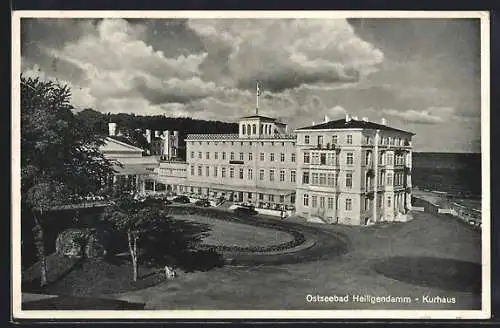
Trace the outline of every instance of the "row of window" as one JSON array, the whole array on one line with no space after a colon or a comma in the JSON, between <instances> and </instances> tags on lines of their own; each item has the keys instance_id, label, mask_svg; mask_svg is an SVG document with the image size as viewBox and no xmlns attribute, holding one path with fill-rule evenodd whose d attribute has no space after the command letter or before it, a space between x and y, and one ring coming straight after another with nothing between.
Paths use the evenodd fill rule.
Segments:
<instances>
[{"instance_id":1,"label":"row of window","mask_svg":"<svg viewBox=\"0 0 500 328\"><path fill-rule=\"evenodd\" d=\"M277 154L273 153L268 153L268 157L270 162L278 161L278 157L280 162L285 162L286 157L285 153L281 153ZM249 162L253 160L253 153L251 152L248 153L240 152L239 152L238 160L243 161L247 158ZM220 152L220 158L219 156L219 152L213 152L213 160L227 160L226 152ZM204 159L211 160L211 152L205 152L205 156L203 158L203 152L198 152L197 158L200 159L206 158ZM259 156L259 161L265 161L266 157L266 153L260 151ZM296 154L294 153L289 154L291 163L296 161ZM235 152L229 152L229 160L236 160ZM193 160L195 157L195 152L192 150L190 156Z\"/></svg>"},{"instance_id":2,"label":"row of window","mask_svg":"<svg viewBox=\"0 0 500 328\"><path fill-rule=\"evenodd\" d=\"M327 152L303 152L303 163L307 164L324 165L339 165L339 155L334 152L331 151ZM404 154L396 154L393 158L393 154L382 151L379 156L378 160L378 164L382 166L388 164L386 165L392 166L395 161L395 165L405 165L405 159ZM354 152L346 152L345 163L348 165L354 165ZM365 151L365 165L371 164L372 158L372 151Z\"/></svg>"},{"instance_id":3,"label":"row of window","mask_svg":"<svg viewBox=\"0 0 500 328\"><path fill-rule=\"evenodd\" d=\"M302 185L313 185L332 186L336 187L338 179L338 174L334 173L330 173L302 172ZM346 172L345 177L345 188L352 188L352 172Z\"/></svg>"},{"instance_id":4,"label":"row of window","mask_svg":"<svg viewBox=\"0 0 500 328\"><path fill-rule=\"evenodd\" d=\"M314 208L325 208L325 199L326 201L326 208L330 209L334 209L336 207L335 204L335 198L333 197L327 197L312 195L311 198L311 207ZM352 209L352 199L348 198L345 201L345 207L346 211L351 211ZM309 194L304 194L303 197L303 206L305 207L309 207L309 198L310 200ZM318 198L319 200L319 207L318 204Z\"/></svg>"},{"instance_id":5,"label":"row of window","mask_svg":"<svg viewBox=\"0 0 500 328\"><path fill-rule=\"evenodd\" d=\"M273 130L273 126L270 124L259 124L261 125L253 124L241 124L241 134L246 135L256 135L257 133L257 128L259 125L259 133L262 134L272 134L273 131L275 135L279 132L278 131L275 127Z\"/></svg>"},{"instance_id":6,"label":"row of window","mask_svg":"<svg viewBox=\"0 0 500 328\"><path fill-rule=\"evenodd\" d=\"M409 146L409 139L404 139L397 137L383 137L379 139L379 145L405 146ZM326 140L325 136L316 136L316 145L321 145L321 146L325 145L325 140ZM370 136L364 136L364 144L371 145L373 144L373 138ZM345 144L353 144L353 135L345 135ZM337 135L332 135L331 140L331 144L335 145L339 143L339 139ZM312 143L311 139L309 135L304 135L304 144L310 144ZM327 142L328 145L330 142Z\"/></svg>"},{"instance_id":7,"label":"row of window","mask_svg":"<svg viewBox=\"0 0 500 328\"><path fill-rule=\"evenodd\" d=\"M196 142L200 145L210 145L212 144L216 146L220 144L224 145L229 144L234 147L236 141L188 141L185 143L191 143L191 145L195 145ZM261 146L269 145L273 146L282 144L280 145L283 147L285 146L285 142L281 141L282 142L272 141L260 141ZM242 146L246 146L244 145L253 146L253 144L258 145L259 143L260 142L254 141L239 141L241 147ZM291 146L295 146L295 141L293 141Z\"/></svg>"},{"instance_id":8,"label":"row of window","mask_svg":"<svg viewBox=\"0 0 500 328\"><path fill-rule=\"evenodd\" d=\"M251 168L246 169L242 168L228 167L230 168L224 167L212 166L212 170L210 166L197 166L197 172L195 172L195 168L194 164L191 168L191 175L193 176L197 173L198 176L202 176L211 177L209 176L218 177L220 173L221 178L234 178L245 179L245 172L246 174L246 180L253 180L253 169ZM292 183L296 183L296 171L291 169L287 175L287 170L281 169L282 170L268 169L266 175L266 170L262 169L259 169L259 175L258 177L260 181L268 180L269 181L277 181L284 182L288 181Z\"/></svg>"}]
</instances>

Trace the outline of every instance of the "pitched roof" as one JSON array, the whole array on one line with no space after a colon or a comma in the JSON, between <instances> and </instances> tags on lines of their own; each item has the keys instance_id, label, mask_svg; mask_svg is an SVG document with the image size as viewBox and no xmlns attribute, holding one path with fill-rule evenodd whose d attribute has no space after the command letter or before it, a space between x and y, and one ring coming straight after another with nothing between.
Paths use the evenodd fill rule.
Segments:
<instances>
[{"instance_id":1,"label":"pitched roof","mask_svg":"<svg viewBox=\"0 0 500 328\"><path fill-rule=\"evenodd\" d=\"M111 136L113 137L107 137L106 140L106 144L101 147L103 151L128 151L141 152L144 150L142 149L130 144L128 140L115 136ZM119 147L115 149L111 146L111 144L113 144Z\"/></svg>"},{"instance_id":2,"label":"pitched roof","mask_svg":"<svg viewBox=\"0 0 500 328\"><path fill-rule=\"evenodd\" d=\"M345 119L338 119L340 120L331 121L311 126L303 127L296 130L308 130L331 129L340 129L353 128L381 130L399 132L401 132L414 135L414 133L398 129L385 125L379 124L374 122L350 119L347 123Z\"/></svg>"}]
</instances>

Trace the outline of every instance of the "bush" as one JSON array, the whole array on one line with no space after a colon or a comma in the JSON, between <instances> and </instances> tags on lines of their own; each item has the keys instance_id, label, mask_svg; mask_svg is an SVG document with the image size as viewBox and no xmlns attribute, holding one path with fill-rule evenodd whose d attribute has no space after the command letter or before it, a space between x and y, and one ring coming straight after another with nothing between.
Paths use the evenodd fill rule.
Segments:
<instances>
[{"instance_id":1,"label":"bush","mask_svg":"<svg viewBox=\"0 0 500 328\"><path fill-rule=\"evenodd\" d=\"M58 236L56 240L56 253L63 256L79 258L85 256L89 258L94 258L103 257L106 255L110 239L109 235L106 231L93 228L72 228L63 231Z\"/></svg>"}]
</instances>

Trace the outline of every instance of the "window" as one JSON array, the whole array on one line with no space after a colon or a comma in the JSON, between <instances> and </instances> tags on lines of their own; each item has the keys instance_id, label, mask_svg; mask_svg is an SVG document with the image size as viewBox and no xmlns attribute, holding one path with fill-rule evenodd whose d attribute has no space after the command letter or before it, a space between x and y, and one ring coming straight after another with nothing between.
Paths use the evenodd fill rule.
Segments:
<instances>
[{"instance_id":1,"label":"window","mask_svg":"<svg viewBox=\"0 0 500 328\"><path fill-rule=\"evenodd\" d=\"M251 133L251 125L249 124L247 124L247 134L250 135Z\"/></svg>"},{"instance_id":2,"label":"window","mask_svg":"<svg viewBox=\"0 0 500 328\"><path fill-rule=\"evenodd\" d=\"M217 166L214 166L213 169L214 177L217 177L218 173L218 169Z\"/></svg>"},{"instance_id":3,"label":"window","mask_svg":"<svg viewBox=\"0 0 500 328\"><path fill-rule=\"evenodd\" d=\"M346 187L348 188L352 188L352 173L346 173Z\"/></svg>"},{"instance_id":4,"label":"window","mask_svg":"<svg viewBox=\"0 0 500 328\"><path fill-rule=\"evenodd\" d=\"M293 170L289 173L291 174L290 177L290 181L291 183L295 183L296 181L296 172L297 171Z\"/></svg>"},{"instance_id":5,"label":"window","mask_svg":"<svg viewBox=\"0 0 500 328\"><path fill-rule=\"evenodd\" d=\"M234 152L231 152L230 155L230 160L234 160Z\"/></svg>"},{"instance_id":6,"label":"window","mask_svg":"<svg viewBox=\"0 0 500 328\"><path fill-rule=\"evenodd\" d=\"M224 152L222 152L222 159L225 160L226 158L226 153Z\"/></svg>"},{"instance_id":7,"label":"window","mask_svg":"<svg viewBox=\"0 0 500 328\"><path fill-rule=\"evenodd\" d=\"M244 153L242 152L240 152L240 156L238 157L240 157L240 161L243 161L244 159Z\"/></svg>"},{"instance_id":8,"label":"window","mask_svg":"<svg viewBox=\"0 0 500 328\"><path fill-rule=\"evenodd\" d=\"M369 200L366 196L364 199L364 203L363 208L364 210L368 210L369 208Z\"/></svg>"},{"instance_id":9,"label":"window","mask_svg":"<svg viewBox=\"0 0 500 328\"><path fill-rule=\"evenodd\" d=\"M270 153L270 161L273 162L274 160L274 153Z\"/></svg>"},{"instance_id":10,"label":"window","mask_svg":"<svg viewBox=\"0 0 500 328\"><path fill-rule=\"evenodd\" d=\"M263 124L260 124L260 134L263 134Z\"/></svg>"},{"instance_id":11,"label":"window","mask_svg":"<svg viewBox=\"0 0 500 328\"><path fill-rule=\"evenodd\" d=\"M315 164L319 164L319 153L315 152L313 152L312 155L312 162L310 163Z\"/></svg>"},{"instance_id":12,"label":"window","mask_svg":"<svg viewBox=\"0 0 500 328\"><path fill-rule=\"evenodd\" d=\"M283 203L284 201L284 195L280 195L279 198L280 203Z\"/></svg>"},{"instance_id":13,"label":"window","mask_svg":"<svg viewBox=\"0 0 500 328\"><path fill-rule=\"evenodd\" d=\"M378 165L384 165L384 162L385 152L380 152L380 154L378 160Z\"/></svg>"},{"instance_id":14,"label":"window","mask_svg":"<svg viewBox=\"0 0 500 328\"><path fill-rule=\"evenodd\" d=\"M193 160L194 156L194 151L191 151L191 157Z\"/></svg>"},{"instance_id":15,"label":"window","mask_svg":"<svg viewBox=\"0 0 500 328\"><path fill-rule=\"evenodd\" d=\"M388 172L387 175L387 184L388 186L392 186L393 184L393 174L390 172Z\"/></svg>"},{"instance_id":16,"label":"window","mask_svg":"<svg viewBox=\"0 0 500 328\"><path fill-rule=\"evenodd\" d=\"M263 181L264 179L264 171L265 170L261 169L259 171L259 180Z\"/></svg>"},{"instance_id":17,"label":"window","mask_svg":"<svg viewBox=\"0 0 500 328\"><path fill-rule=\"evenodd\" d=\"M252 127L252 133L255 134L257 133L256 126L256 124L253 124Z\"/></svg>"},{"instance_id":18,"label":"window","mask_svg":"<svg viewBox=\"0 0 500 328\"><path fill-rule=\"evenodd\" d=\"M348 198L345 201L345 210L347 211L351 211L352 209L352 199Z\"/></svg>"},{"instance_id":19,"label":"window","mask_svg":"<svg viewBox=\"0 0 500 328\"><path fill-rule=\"evenodd\" d=\"M319 176L319 184L322 185L326 185L326 173L320 173Z\"/></svg>"},{"instance_id":20,"label":"window","mask_svg":"<svg viewBox=\"0 0 500 328\"><path fill-rule=\"evenodd\" d=\"M260 161L264 161L265 159L265 154L264 153L260 153Z\"/></svg>"},{"instance_id":21,"label":"window","mask_svg":"<svg viewBox=\"0 0 500 328\"><path fill-rule=\"evenodd\" d=\"M280 170L280 182L284 182L285 180L285 172L284 170Z\"/></svg>"},{"instance_id":22,"label":"window","mask_svg":"<svg viewBox=\"0 0 500 328\"><path fill-rule=\"evenodd\" d=\"M259 193L259 200L263 200L264 199L264 195L261 193Z\"/></svg>"},{"instance_id":23,"label":"window","mask_svg":"<svg viewBox=\"0 0 500 328\"><path fill-rule=\"evenodd\" d=\"M307 134L305 137L304 135L304 142L305 144L309 144L310 142L310 138Z\"/></svg>"},{"instance_id":24,"label":"window","mask_svg":"<svg viewBox=\"0 0 500 328\"><path fill-rule=\"evenodd\" d=\"M333 209L334 207L334 198L330 197L328 199L328 209Z\"/></svg>"},{"instance_id":25,"label":"window","mask_svg":"<svg viewBox=\"0 0 500 328\"><path fill-rule=\"evenodd\" d=\"M275 170L271 169L269 171L269 179L270 181L274 181L274 171Z\"/></svg>"},{"instance_id":26,"label":"window","mask_svg":"<svg viewBox=\"0 0 500 328\"><path fill-rule=\"evenodd\" d=\"M309 184L309 172L303 172L302 180L302 184Z\"/></svg>"},{"instance_id":27,"label":"window","mask_svg":"<svg viewBox=\"0 0 500 328\"><path fill-rule=\"evenodd\" d=\"M252 193L248 192L250 193L247 193L247 197L248 199L252 199Z\"/></svg>"},{"instance_id":28,"label":"window","mask_svg":"<svg viewBox=\"0 0 500 328\"><path fill-rule=\"evenodd\" d=\"M239 178L242 179L244 178L244 172L243 168L240 168L239 171Z\"/></svg>"},{"instance_id":29,"label":"window","mask_svg":"<svg viewBox=\"0 0 500 328\"><path fill-rule=\"evenodd\" d=\"M285 154L284 153L280 153L280 161L283 162L285 161Z\"/></svg>"},{"instance_id":30,"label":"window","mask_svg":"<svg viewBox=\"0 0 500 328\"><path fill-rule=\"evenodd\" d=\"M245 135L246 133L246 127L243 123L242 128L242 134Z\"/></svg>"},{"instance_id":31,"label":"window","mask_svg":"<svg viewBox=\"0 0 500 328\"><path fill-rule=\"evenodd\" d=\"M201 159L202 159L202 152L198 152L198 158Z\"/></svg>"},{"instance_id":32,"label":"window","mask_svg":"<svg viewBox=\"0 0 500 328\"><path fill-rule=\"evenodd\" d=\"M198 176L202 176L202 166L198 166Z\"/></svg>"},{"instance_id":33,"label":"window","mask_svg":"<svg viewBox=\"0 0 500 328\"><path fill-rule=\"evenodd\" d=\"M222 166L221 173L222 178L225 178L226 176L226 169L227 168L223 167Z\"/></svg>"},{"instance_id":34,"label":"window","mask_svg":"<svg viewBox=\"0 0 500 328\"><path fill-rule=\"evenodd\" d=\"M332 144L335 145L338 143L338 137L337 135L333 135L332 138Z\"/></svg>"},{"instance_id":35,"label":"window","mask_svg":"<svg viewBox=\"0 0 500 328\"><path fill-rule=\"evenodd\" d=\"M313 185L317 185L318 183L318 173L314 172L313 174L312 172L312 183Z\"/></svg>"},{"instance_id":36,"label":"window","mask_svg":"<svg viewBox=\"0 0 500 328\"><path fill-rule=\"evenodd\" d=\"M303 197L303 205L306 207L310 206L309 205L309 196L308 194L304 194Z\"/></svg>"},{"instance_id":37,"label":"window","mask_svg":"<svg viewBox=\"0 0 500 328\"><path fill-rule=\"evenodd\" d=\"M209 170L210 170L209 166L207 166L205 167L206 173L207 178L209 175Z\"/></svg>"},{"instance_id":38,"label":"window","mask_svg":"<svg viewBox=\"0 0 500 328\"><path fill-rule=\"evenodd\" d=\"M326 165L326 153L320 153L320 164L322 165Z\"/></svg>"},{"instance_id":39,"label":"window","mask_svg":"<svg viewBox=\"0 0 500 328\"><path fill-rule=\"evenodd\" d=\"M388 153L387 155L386 153L386 164L390 166L393 165L393 155L392 153Z\"/></svg>"},{"instance_id":40,"label":"window","mask_svg":"<svg viewBox=\"0 0 500 328\"><path fill-rule=\"evenodd\" d=\"M230 170L230 178L234 178L234 168L231 167Z\"/></svg>"},{"instance_id":41,"label":"window","mask_svg":"<svg viewBox=\"0 0 500 328\"><path fill-rule=\"evenodd\" d=\"M251 161L253 160L253 153L251 152L249 153L248 154L248 160Z\"/></svg>"},{"instance_id":42,"label":"window","mask_svg":"<svg viewBox=\"0 0 500 328\"><path fill-rule=\"evenodd\" d=\"M315 208L317 207L317 196L314 196L313 194L312 199L312 207Z\"/></svg>"},{"instance_id":43,"label":"window","mask_svg":"<svg viewBox=\"0 0 500 328\"><path fill-rule=\"evenodd\" d=\"M353 154L352 152L348 152L347 154L346 161L347 165L353 165Z\"/></svg>"},{"instance_id":44,"label":"window","mask_svg":"<svg viewBox=\"0 0 500 328\"><path fill-rule=\"evenodd\" d=\"M365 154L365 165L370 165L371 159L371 153L370 151L366 151Z\"/></svg>"},{"instance_id":45,"label":"window","mask_svg":"<svg viewBox=\"0 0 500 328\"><path fill-rule=\"evenodd\" d=\"M291 155L291 162L295 162L296 160L296 155L297 154L293 153Z\"/></svg>"},{"instance_id":46,"label":"window","mask_svg":"<svg viewBox=\"0 0 500 328\"><path fill-rule=\"evenodd\" d=\"M191 175L194 176L195 174L195 166L191 166Z\"/></svg>"},{"instance_id":47,"label":"window","mask_svg":"<svg viewBox=\"0 0 500 328\"><path fill-rule=\"evenodd\" d=\"M250 167L250 169L248 169L248 180L252 180L253 178L253 171Z\"/></svg>"},{"instance_id":48,"label":"window","mask_svg":"<svg viewBox=\"0 0 500 328\"><path fill-rule=\"evenodd\" d=\"M270 194L269 193L268 198L270 202L274 202L274 195Z\"/></svg>"},{"instance_id":49,"label":"window","mask_svg":"<svg viewBox=\"0 0 500 328\"><path fill-rule=\"evenodd\" d=\"M325 199L324 197L320 197L319 207L321 208L325 208Z\"/></svg>"},{"instance_id":50,"label":"window","mask_svg":"<svg viewBox=\"0 0 500 328\"><path fill-rule=\"evenodd\" d=\"M346 138L346 143L348 144L352 144L352 135L347 135Z\"/></svg>"},{"instance_id":51,"label":"window","mask_svg":"<svg viewBox=\"0 0 500 328\"><path fill-rule=\"evenodd\" d=\"M217 160L218 158L218 152L215 152L214 155L214 159Z\"/></svg>"},{"instance_id":52,"label":"window","mask_svg":"<svg viewBox=\"0 0 500 328\"><path fill-rule=\"evenodd\" d=\"M323 136L318 136L317 139L317 144L318 146L322 146L323 144Z\"/></svg>"},{"instance_id":53,"label":"window","mask_svg":"<svg viewBox=\"0 0 500 328\"><path fill-rule=\"evenodd\" d=\"M304 155L304 163L310 163L310 156L309 152L305 152Z\"/></svg>"},{"instance_id":54,"label":"window","mask_svg":"<svg viewBox=\"0 0 500 328\"><path fill-rule=\"evenodd\" d=\"M388 196L387 199L387 207L391 208L391 196Z\"/></svg>"},{"instance_id":55,"label":"window","mask_svg":"<svg viewBox=\"0 0 500 328\"><path fill-rule=\"evenodd\" d=\"M330 186L336 186L336 175L333 173L328 173L327 176L327 184Z\"/></svg>"}]
</instances>

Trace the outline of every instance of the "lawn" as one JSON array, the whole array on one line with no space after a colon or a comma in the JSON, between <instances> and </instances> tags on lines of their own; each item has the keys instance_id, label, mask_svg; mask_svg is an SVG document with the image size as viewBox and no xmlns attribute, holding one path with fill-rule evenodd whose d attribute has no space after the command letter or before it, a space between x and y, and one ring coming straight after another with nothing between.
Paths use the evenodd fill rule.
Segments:
<instances>
[{"instance_id":1,"label":"lawn","mask_svg":"<svg viewBox=\"0 0 500 328\"><path fill-rule=\"evenodd\" d=\"M175 215L171 218L178 220L190 221L210 226L210 233L201 241L206 245L218 245L243 247L270 246L292 241L295 238L289 233L273 229L232 222L199 215Z\"/></svg>"},{"instance_id":2,"label":"lawn","mask_svg":"<svg viewBox=\"0 0 500 328\"><path fill-rule=\"evenodd\" d=\"M307 224L325 231L342 234L349 239L349 250L345 254L295 263L276 265L256 265L248 267L224 267L205 272L198 272L183 275L177 279L144 290L116 295L119 299L146 303L146 309L166 310L171 309L263 309L270 310L293 309L478 309L480 305L480 279L481 239L480 234L461 222L450 217L419 212L413 220L407 223L387 224L365 227ZM324 295L339 295L352 294L379 296L393 295L420 298L425 295L456 298L456 304L424 304L418 301L407 304L329 303L308 303L305 295L317 293Z\"/></svg>"}]
</instances>

